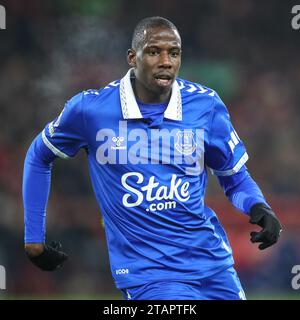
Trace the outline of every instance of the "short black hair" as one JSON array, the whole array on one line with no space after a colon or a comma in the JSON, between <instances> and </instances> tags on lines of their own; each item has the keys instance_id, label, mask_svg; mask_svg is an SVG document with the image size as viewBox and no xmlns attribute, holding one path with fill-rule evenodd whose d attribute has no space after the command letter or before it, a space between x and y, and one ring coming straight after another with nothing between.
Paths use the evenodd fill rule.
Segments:
<instances>
[{"instance_id":1,"label":"short black hair","mask_svg":"<svg viewBox=\"0 0 300 320\"><path fill-rule=\"evenodd\" d=\"M165 18L158 16L154 16L152 17L148 17L141 20L136 26L133 33L132 40L132 44L131 44L133 49L136 50L144 43L145 39L144 30L147 30L151 28L161 27L165 27L170 29L175 30L178 32L178 30L174 24L172 22Z\"/></svg>"}]
</instances>

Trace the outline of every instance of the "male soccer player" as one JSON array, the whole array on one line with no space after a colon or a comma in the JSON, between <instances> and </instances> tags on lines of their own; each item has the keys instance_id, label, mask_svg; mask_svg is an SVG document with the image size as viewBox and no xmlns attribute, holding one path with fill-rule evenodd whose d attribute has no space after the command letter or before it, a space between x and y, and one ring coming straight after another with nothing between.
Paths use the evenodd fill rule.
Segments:
<instances>
[{"instance_id":1,"label":"male soccer player","mask_svg":"<svg viewBox=\"0 0 300 320\"><path fill-rule=\"evenodd\" d=\"M59 242L45 244L45 223L52 162L58 157L65 159L75 156L79 149L84 148L88 157L90 174L95 194L103 216L109 251L111 269L117 288L121 289L125 299L245 299L244 293L233 265L232 251L225 233L215 213L205 205L204 200L208 168L216 175L228 198L236 207L250 217L250 223L262 226L261 232L251 232L251 242L260 242L259 248L263 250L277 242L282 226L244 165L248 158L243 144L233 127L226 107L214 90L177 77L181 62L181 39L177 28L169 20L159 17L150 17L139 22L133 34L132 48L128 50L127 60L131 68L124 77L99 90L89 90L78 94L68 101L58 118L48 124L32 143L26 155L23 182L23 194L25 217L25 250L30 260L42 270L54 270L62 265L67 258Z\"/></svg>"}]
</instances>

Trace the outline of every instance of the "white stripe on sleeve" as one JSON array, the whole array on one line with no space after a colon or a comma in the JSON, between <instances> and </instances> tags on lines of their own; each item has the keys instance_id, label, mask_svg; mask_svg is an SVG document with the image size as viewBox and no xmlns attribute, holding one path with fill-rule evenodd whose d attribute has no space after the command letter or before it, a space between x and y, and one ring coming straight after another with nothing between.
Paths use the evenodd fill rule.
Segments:
<instances>
[{"instance_id":1,"label":"white stripe on sleeve","mask_svg":"<svg viewBox=\"0 0 300 320\"><path fill-rule=\"evenodd\" d=\"M241 168L247 161L249 158L248 153L247 155L246 151L234 167L231 169L224 171L215 170L211 169L212 173L217 176L229 176L234 174L238 172Z\"/></svg>"},{"instance_id":2,"label":"white stripe on sleeve","mask_svg":"<svg viewBox=\"0 0 300 320\"><path fill-rule=\"evenodd\" d=\"M47 138L45 132L45 128L42 133L42 137L43 141L48 148L57 156L63 159L67 159L71 158L69 156L58 149L53 145L50 142Z\"/></svg>"}]
</instances>

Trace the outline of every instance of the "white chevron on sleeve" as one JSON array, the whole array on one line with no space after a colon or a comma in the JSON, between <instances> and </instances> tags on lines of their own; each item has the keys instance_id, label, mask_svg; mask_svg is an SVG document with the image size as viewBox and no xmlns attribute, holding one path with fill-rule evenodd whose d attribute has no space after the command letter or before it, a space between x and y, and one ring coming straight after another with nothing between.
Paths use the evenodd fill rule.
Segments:
<instances>
[{"instance_id":1,"label":"white chevron on sleeve","mask_svg":"<svg viewBox=\"0 0 300 320\"><path fill-rule=\"evenodd\" d=\"M202 86L198 85L198 87L200 90L199 89L198 93L202 93L202 94L208 91L208 90L203 88Z\"/></svg>"},{"instance_id":2,"label":"white chevron on sleeve","mask_svg":"<svg viewBox=\"0 0 300 320\"><path fill-rule=\"evenodd\" d=\"M184 82L182 81L178 81L178 85L180 90L183 90L181 89L185 88Z\"/></svg>"},{"instance_id":3,"label":"white chevron on sleeve","mask_svg":"<svg viewBox=\"0 0 300 320\"><path fill-rule=\"evenodd\" d=\"M109 89L111 86L116 87L121 84L119 83L121 82L115 81L114 81L110 83L105 87L103 88L105 89Z\"/></svg>"},{"instance_id":4,"label":"white chevron on sleeve","mask_svg":"<svg viewBox=\"0 0 300 320\"><path fill-rule=\"evenodd\" d=\"M186 91L189 92L191 92L189 93L196 91L197 89L197 87L196 86L192 84L188 84L188 86L191 88Z\"/></svg>"}]
</instances>

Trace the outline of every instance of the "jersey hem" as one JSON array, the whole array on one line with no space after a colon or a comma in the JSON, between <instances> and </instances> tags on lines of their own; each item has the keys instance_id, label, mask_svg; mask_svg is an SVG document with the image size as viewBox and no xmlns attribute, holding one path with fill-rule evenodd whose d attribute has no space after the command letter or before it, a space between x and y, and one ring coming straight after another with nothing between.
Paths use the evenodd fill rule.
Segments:
<instances>
[{"instance_id":1,"label":"jersey hem","mask_svg":"<svg viewBox=\"0 0 300 320\"><path fill-rule=\"evenodd\" d=\"M231 257L230 262L229 262L223 265L216 269L211 273L205 276L204 276L200 274L195 274L187 276L176 276L172 277L168 276L154 278L152 277L150 281L146 279L129 279L125 281L115 281L115 286L116 284L117 289L122 289L139 286L144 284L149 283L164 281L182 281L180 282L195 280L199 279L204 279L209 278L216 274L225 270L233 266L234 262L232 258Z\"/></svg>"}]
</instances>

